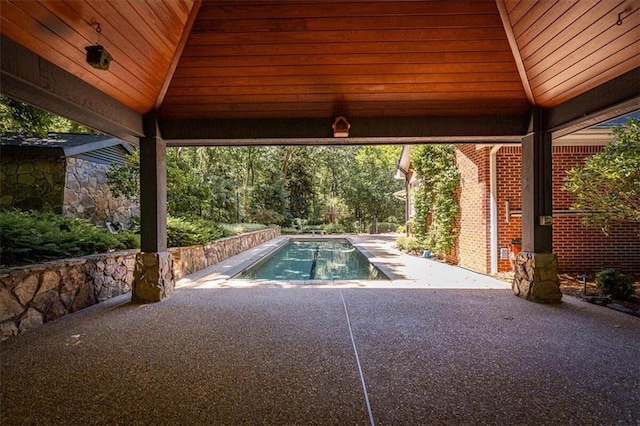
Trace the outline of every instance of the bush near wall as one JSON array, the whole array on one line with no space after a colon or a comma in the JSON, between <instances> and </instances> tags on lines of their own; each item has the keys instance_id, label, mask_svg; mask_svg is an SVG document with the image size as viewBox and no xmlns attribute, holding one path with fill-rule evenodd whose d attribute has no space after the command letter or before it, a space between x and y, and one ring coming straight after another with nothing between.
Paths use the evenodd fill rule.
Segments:
<instances>
[{"instance_id":1,"label":"bush near wall","mask_svg":"<svg viewBox=\"0 0 640 426\"><path fill-rule=\"evenodd\" d=\"M129 291L132 283L137 250L130 250L70 259L57 260L41 264L0 269L0 338L3 340L47 322ZM281 233L277 226L225 238L203 245L168 249L172 256L174 280L184 276L226 259L276 237Z\"/></svg>"}]
</instances>

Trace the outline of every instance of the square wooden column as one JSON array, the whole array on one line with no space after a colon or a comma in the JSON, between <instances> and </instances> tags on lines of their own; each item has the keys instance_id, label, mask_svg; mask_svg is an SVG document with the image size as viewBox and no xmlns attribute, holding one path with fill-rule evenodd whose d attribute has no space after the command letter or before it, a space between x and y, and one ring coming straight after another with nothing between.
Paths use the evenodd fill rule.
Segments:
<instances>
[{"instance_id":1,"label":"square wooden column","mask_svg":"<svg viewBox=\"0 0 640 426\"><path fill-rule=\"evenodd\" d=\"M156 113L152 112L144 116L144 125L145 137L140 139L140 200L141 222L141 252L136 259L132 296L132 301L151 302L159 301L173 294L175 283L172 271L172 261L171 256L167 249L167 236L166 225L167 217L166 144L160 136Z\"/></svg>"},{"instance_id":2,"label":"square wooden column","mask_svg":"<svg viewBox=\"0 0 640 426\"><path fill-rule=\"evenodd\" d=\"M534 107L529 132L522 140L522 250L516 259L514 281L512 287L515 294L532 301L544 303L559 303L562 296L559 287L557 256L553 252L552 225L552 140L547 124L547 115L545 109Z\"/></svg>"}]
</instances>

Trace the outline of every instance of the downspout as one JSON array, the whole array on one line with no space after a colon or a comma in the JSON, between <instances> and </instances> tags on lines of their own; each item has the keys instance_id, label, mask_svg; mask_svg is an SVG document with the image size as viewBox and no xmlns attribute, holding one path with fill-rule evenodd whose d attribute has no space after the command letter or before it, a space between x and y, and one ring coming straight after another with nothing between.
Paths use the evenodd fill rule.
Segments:
<instances>
[{"instance_id":1,"label":"downspout","mask_svg":"<svg viewBox=\"0 0 640 426\"><path fill-rule=\"evenodd\" d=\"M405 185L405 232L408 236L412 234L411 233L409 228L410 212L411 205L410 196L410 175L408 171L404 169L400 166L400 162L398 160L397 169L404 175Z\"/></svg>"},{"instance_id":2,"label":"downspout","mask_svg":"<svg viewBox=\"0 0 640 426\"><path fill-rule=\"evenodd\" d=\"M495 275L498 271L498 217L497 194L497 152L504 146L501 144L493 145L490 151L490 273Z\"/></svg>"}]
</instances>

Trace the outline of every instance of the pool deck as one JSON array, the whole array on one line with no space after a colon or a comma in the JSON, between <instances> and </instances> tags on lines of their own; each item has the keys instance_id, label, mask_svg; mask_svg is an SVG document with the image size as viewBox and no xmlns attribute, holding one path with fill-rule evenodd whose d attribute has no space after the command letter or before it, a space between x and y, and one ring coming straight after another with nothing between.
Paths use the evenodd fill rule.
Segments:
<instances>
[{"instance_id":1,"label":"pool deck","mask_svg":"<svg viewBox=\"0 0 640 426\"><path fill-rule=\"evenodd\" d=\"M264 255L275 240L179 281L175 295L158 304L132 304L126 294L10 339L1 344L1 380L0 424L126 425L359 425L494 424L499 425L640 424L640 319L568 297L559 305L538 305L513 296L507 283L429 259L405 256L393 248L390 236L358 236L353 240L370 254L372 261L391 274L390 282L285 283L227 280L233 271Z\"/></svg>"}]
</instances>

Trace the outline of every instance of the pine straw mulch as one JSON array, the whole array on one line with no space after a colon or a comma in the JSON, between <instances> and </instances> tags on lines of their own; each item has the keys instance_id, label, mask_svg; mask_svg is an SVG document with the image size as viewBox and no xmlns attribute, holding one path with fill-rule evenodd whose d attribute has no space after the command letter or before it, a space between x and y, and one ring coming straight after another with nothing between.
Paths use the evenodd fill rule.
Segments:
<instances>
[{"instance_id":1,"label":"pine straw mulch","mask_svg":"<svg viewBox=\"0 0 640 426\"><path fill-rule=\"evenodd\" d=\"M590 302L606 305L619 305L636 312L626 312L640 317L640 282L634 282L634 293L629 300L624 301L612 299L612 300L603 299L596 287L593 274L586 277L586 295L584 292L585 287L583 279L580 274L574 273L565 273L559 275L560 283L560 288L564 296L565 295L584 299ZM513 272L502 272L493 276L496 278L510 283L513 279Z\"/></svg>"}]
</instances>

